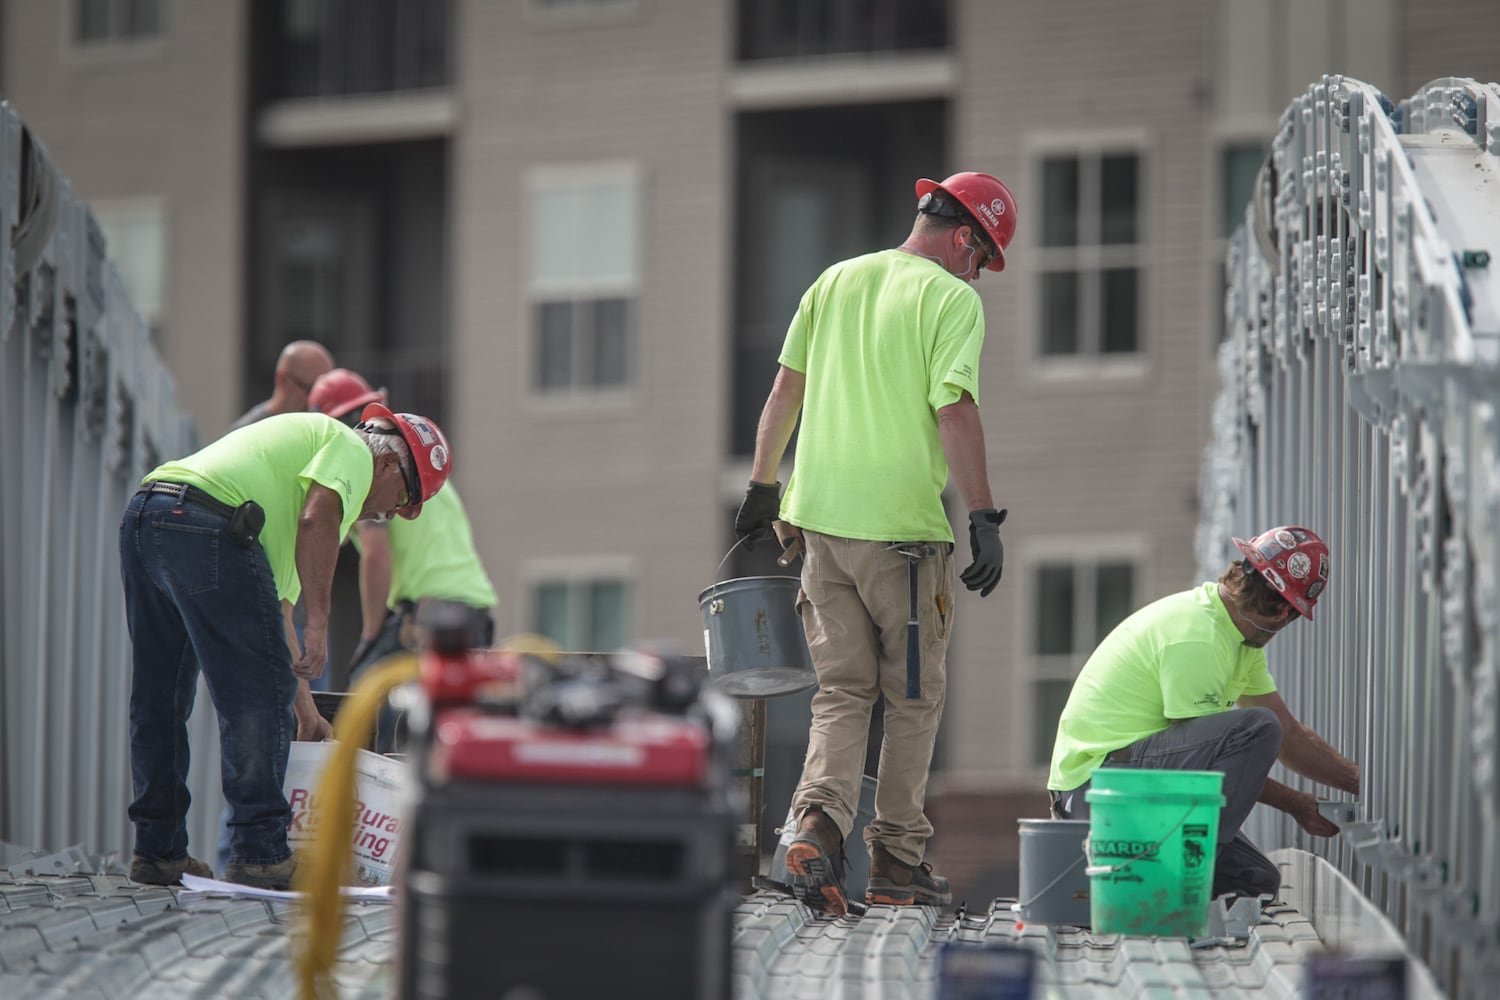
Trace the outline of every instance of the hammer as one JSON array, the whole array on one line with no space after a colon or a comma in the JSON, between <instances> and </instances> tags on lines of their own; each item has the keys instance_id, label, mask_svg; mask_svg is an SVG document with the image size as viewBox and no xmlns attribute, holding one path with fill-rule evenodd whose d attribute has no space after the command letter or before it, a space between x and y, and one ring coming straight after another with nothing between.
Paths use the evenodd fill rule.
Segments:
<instances>
[{"instance_id":1,"label":"hammer","mask_svg":"<svg viewBox=\"0 0 1500 1000\"><path fill-rule=\"evenodd\" d=\"M777 559L778 566L786 567L803 553L804 542L801 530L794 525L780 520L776 520L771 523L775 534L782 548L782 552Z\"/></svg>"},{"instance_id":2,"label":"hammer","mask_svg":"<svg viewBox=\"0 0 1500 1000\"><path fill-rule=\"evenodd\" d=\"M918 542L890 544L887 549L898 553L909 561L909 617L907 625L907 674L906 697L912 699L921 699L920 674L921 661L918 584L919 578L918 561L936 555L936 547L930 543Z\"/></svg>"}]
</instances>

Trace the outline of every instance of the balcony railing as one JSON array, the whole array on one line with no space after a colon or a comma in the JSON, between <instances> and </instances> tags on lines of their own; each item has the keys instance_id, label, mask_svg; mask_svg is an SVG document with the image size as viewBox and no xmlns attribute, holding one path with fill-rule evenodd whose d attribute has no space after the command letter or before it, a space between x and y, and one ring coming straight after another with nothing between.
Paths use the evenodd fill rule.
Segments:
<instances>
[{"instance_id":1,"label":"balcony railing","mask_svg":"<svg viewBox=\"0 0 1500 1000\"><path fill-rule=\"evenodd\" d=\"M447 87L451 72L451 0L280 0L273 32L268 92L272 99L320 97L403 92Z\"/></svg>"},{"instance_id":2,"label":"balcony railing","mask_svg":"<svg viewBox=\"0 0 1500 1000\"><path fill-rule=\"evenodd\" d=\"M949 45L949 0L740 0L738 58L742 61L813 58L838 54L900 52L944 49Z\"/></svg>"}]
</instances>

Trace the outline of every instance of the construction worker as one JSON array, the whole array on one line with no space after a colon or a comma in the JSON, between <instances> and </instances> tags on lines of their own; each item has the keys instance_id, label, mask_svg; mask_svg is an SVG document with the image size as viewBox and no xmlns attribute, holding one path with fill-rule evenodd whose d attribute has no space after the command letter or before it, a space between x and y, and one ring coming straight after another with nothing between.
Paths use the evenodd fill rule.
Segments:
<instances>
[{"instance_id":1,"label":"construction worker","mask_svg":"<svg viewBox=\"0 0 1500 1000\"><path fill-rule=\"evenodd\" d=\"M983 304L971 284L986 270L1002 271L1016 227L1016 207L1008 187L990 174L968 172L916 183L917 215L902 245L834 264L805 293L785 339L779 369L759 422L751 480L734 526L748 546L767 536L776 517L801 529L805 548L798 605L819 683L803 771L791 805L799 827L785 854L789 878L808 905L837 914L846 911L842 845L854 823L872 708L883 692L885 704L874 818L864 831L871 863L867 903L947 905L950 885L923 860L932 827L924 812L928 773L945 695L946 652L955 609L954 536L941 496L950 468L967 511L972 562L960 577L968 588L989 596L1000 580L1004 560L998 528L1006 516L991 500L978 398L978 366L984 334ZM795 468L782 500L776 471L801 416ZM908 621L919 621L917 643L908 643Z\"/></svg>"},{"instance_id":2,"label":"construction worker","mask_svg":"<svg viewBox=\"0 0 1500 1000\"><path fill-rule=\"evenodd\" d=\"M1361 770L1291 714L1268 671L1264 646L1299 617L1309 619L1329 580L1329 549L1315 533L1303 527L1282 525L1247 541L1232 539L1244 557L1230 564L1217 580L1161 599L1131 614L1101 642L1080 672L1059 721L1048 783L1054 818L1083 819L1090 814L1085 794L1098 767L1223 771L1225 804L1220 817L1213 894L1276 895L1281 885L1279 870L1239 830L1257 800L1291 815L1306 832L1327 838L1339 829L1319 812L1316 798L1267 777L1276 760L1313 781L1358 795Z\"/></svg>"},{"instance_id":3,"label":"construction worker","mask_svg":"<svg viewBox=\"0 0 1500 1000\"><path fill-rule=\"evenodd\" d=\"M471 525L455 485L451 483L425 507L420 520L364 521L355 526L355 541L361 555L360 582L363 625L360 640L347 668L351 685L370 665L395 651L415 648L412 625L421 606L430 600L442 600L469 607L471 646L482 647L493 643L496 594L474 546ZM318 379L308 399L313 410L350 422L359 408L372 401L386 399L384 390L375 390L357 373L337 368ZM382 714L376 746L384 752L394 748L394 716L388 711Z\"/></svg>"},{"instance_id":4,"label":"construction worker","mask_svg":"<svg viewBox=\"0 0 1500 1000\"><path fill-rule=\"evenodd\" d=\"M315 341L299 340L287 344L280 353L274 372L273 392L271 397L255 405L232 424L230 430L235 430L270 416L287 413L304 412L308 407L308 397L315 380L335 367L333 357L327 349Z\"/></svg>"},{"instance_id":5,"label":"construction worker","mask_svg":"<svg viewBox=\"0 0 1500 1000\"><path fill-rule=\"evenodd\" d=\"M223 790L231 810L232 850L225 877L251 886L286 889L294 872L285 829L292 815L282 791L291 737L315 741L329 734L306 685L326 660L331 585L339 544L357 519L398 514L413 518L446 480L451 464L447 441L428 419L370 404L355 430L317 414L282 414L230 433L190 456L163 464L146 476L123 516L120 545L127 622L133 645L130 736L134 799L128 811L137 831L130 878L147 884L175 884L183 873L210 875L208 866L187 855L188 765L187 721L201 670L220 721ZM308 620L300 643L292 632L290 608L305 593Z\"/></svg>"}]
</instances>

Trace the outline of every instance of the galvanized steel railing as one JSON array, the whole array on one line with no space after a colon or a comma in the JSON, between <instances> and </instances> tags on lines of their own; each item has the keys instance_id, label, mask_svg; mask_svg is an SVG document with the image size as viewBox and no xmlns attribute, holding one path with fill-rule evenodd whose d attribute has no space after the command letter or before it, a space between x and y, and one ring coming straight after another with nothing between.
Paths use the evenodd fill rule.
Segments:
<instances>
[{"instance_id":1,"label":"galvanized steel railing","mask_svg":"<svg viewBox=\"0 0 1500 1000\"><path fill-rule=\"evenodd\" d=\"M1500 260L1488 262L1500 249L1500 88L1454 79L1437 80L1397 107L1360 82L1329 76L1288 108L1245 218L1230 247L1226 312L1230 333L1219 354L1222 385L1202 474L1204 512L1197 539L1200 569L1214 576L1232 559L1228 538L1284 522L1312 526L1329 542L1335 565L1315 622L1296 626L1269 646L1273 674L1295 715L1363 765L1363 794L1338 840L1311 839L1281 814L1259 808L1250 833L1267 848L1295 845L1326 856L1382 907L1451 995L1490 996L1500 975L1500 787L1496 774L1500 673Z\"/></svg>"},{"instance_id":2,"label":"galvanized steel railing","mask_svg":"<svg viewBox=\"0 0 1500 1000\"><path fill-rule=\"evenodd\" d=\"M194 446L194 430L176 404L172 381L108 258L101 229L9 106L0 103L0 480L0 717L3 721L3 761L0 766L0 840L43 851L79 844L92 851L128 853L133 839L125 810L131 797L127 710L131 671L118 562L118 525L127 499L142 475L163 458L187 453ZM220 805L216 725L201 687L193 734L194 847L211 853Z\"/></svg>"}]
</instances>

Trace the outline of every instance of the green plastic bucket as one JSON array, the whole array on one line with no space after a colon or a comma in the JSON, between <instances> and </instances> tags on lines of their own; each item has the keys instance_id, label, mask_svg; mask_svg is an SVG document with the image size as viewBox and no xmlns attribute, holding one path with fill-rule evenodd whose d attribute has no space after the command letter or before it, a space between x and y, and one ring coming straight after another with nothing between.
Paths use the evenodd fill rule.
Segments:
<instances>
[{"instance_id":1,"label":"green plastic bucket","mask_svg":"<svg viewBox=\"0 0 1500 1000\"><path fill-rule=\"evenodd\" d=\"M1224 803L1221 772L1106 767L1095 770L1085 797L1090 807L1089 862L1091 923L1093 932L1133 935L1201 936L1207 929L1220 811Z\"/></svg>"}]
</instances>

